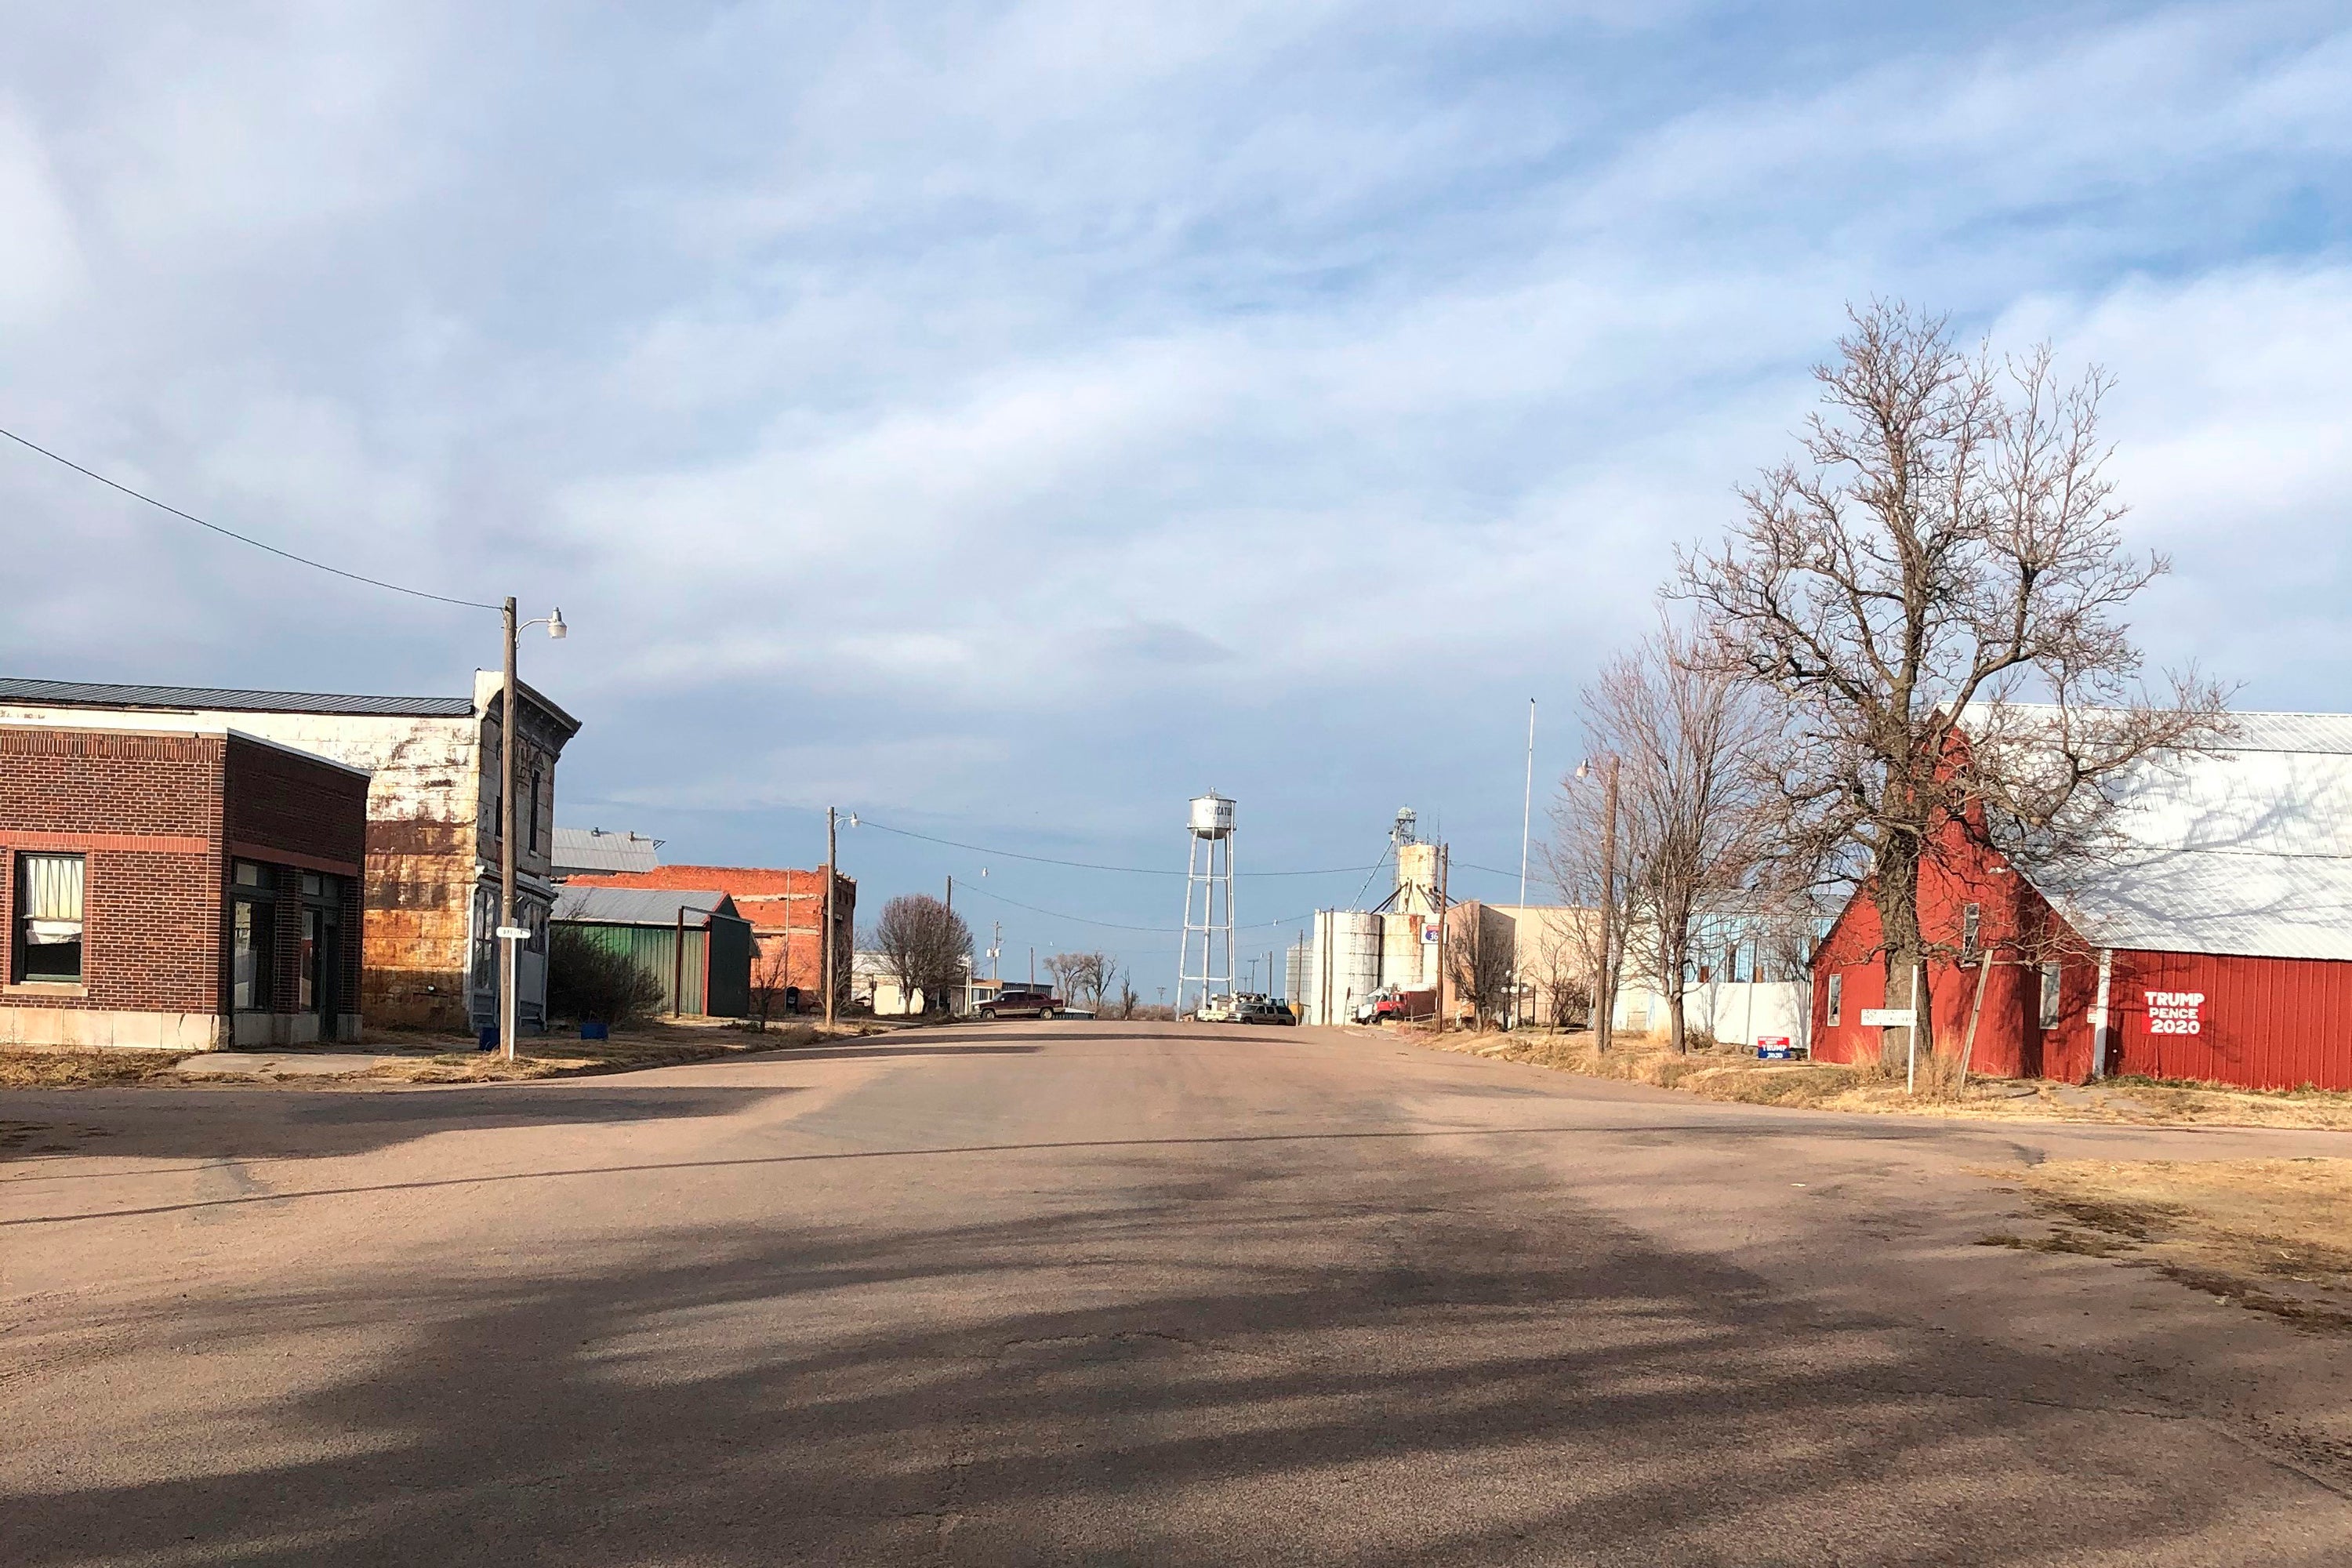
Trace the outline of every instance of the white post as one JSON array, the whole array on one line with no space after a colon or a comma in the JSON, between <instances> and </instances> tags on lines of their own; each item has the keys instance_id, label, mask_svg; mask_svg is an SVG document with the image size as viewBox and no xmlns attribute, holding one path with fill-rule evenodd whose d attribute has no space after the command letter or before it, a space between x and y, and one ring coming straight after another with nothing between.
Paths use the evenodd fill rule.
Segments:
<instances>
[{"instance_id":1,"label":"white post","mask_svg":"<svg viewBox=\"0 0 2352 1568\"><path fill-rule=\"evenodd\" d=\"M1906 1094L1916 1094L1916 1047L1922 1014L1921 1006L1924 984L1924 960L1916 967L1911 996L1914 1021L1906 1031Z\"/></svg>"},{"instance_id":2,"label":"white post","mask_svg":"<svg viewBox=\"0 0 2352 1568\"><path fill-rule=\"evenodd\" d=\"M2095 1079L2104 1076L2110 1034L2110 994L2113 952L2104 948L2101 952L2095 1005L2093 1012L2093 1053L2090 1076Z\"/></svg>"}]
</instances>

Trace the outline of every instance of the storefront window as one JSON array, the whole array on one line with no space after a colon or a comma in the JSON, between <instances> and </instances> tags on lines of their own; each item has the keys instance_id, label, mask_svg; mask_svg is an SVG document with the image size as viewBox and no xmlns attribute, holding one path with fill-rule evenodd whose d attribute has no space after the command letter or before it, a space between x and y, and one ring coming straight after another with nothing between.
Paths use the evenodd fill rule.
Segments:
<instances>
[{"instance_id":1,"label":"storefront window","mask_svg":"<svg viewBox=\"0 0 2352 1568\"><path fill-rule=\"evenodd\" d=\"M83 980L85 858L79 854L22 854L17 860L15 979L21 983L76 984Z\"/></svg>"}]
</instances>

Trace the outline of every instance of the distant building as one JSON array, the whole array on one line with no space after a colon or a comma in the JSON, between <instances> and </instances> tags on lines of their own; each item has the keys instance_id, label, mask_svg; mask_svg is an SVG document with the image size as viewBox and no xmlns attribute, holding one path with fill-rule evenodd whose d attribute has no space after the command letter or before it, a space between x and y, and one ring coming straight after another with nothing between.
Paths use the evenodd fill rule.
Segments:
<instances>
[{"instance_id":1,"label":"distant building","mask_svg":"<svg viewBox=\"0 0 2352 1568\"><path fill-rule=\"evenodd\" d=\"M628 831L557 826L553 830L552 876L559 881L578 876L652 871L659 868L658 849L664 841Z\"/></svg>"},{"instance_id":2,"label":"distant building","mask_svg":"<svg viewBox=\"0 0 2352 1568\"><path fill-rule=\"evenodd\" d=\"M660 867L635 872L583 873L570 878L565 885L667 889L703 889L723 890L751 925L763 977L774 953L782 953L782 984L799 989L812 1011L822 1006L825 869L790 869L688 864ZM849 994L856 891L856 879L841 875L835 878L835 951L845 999Z\"/></svg>"},{"instance_id":3,"label":"distant building","mask_svg":"<svg viewBox=\"0 0 2352 1568\"><path fill-rule=\"evenodd\" d=\"M498 672L477 671L471 697L413 698L100 684L0 679L0 724L42 724L132 731L161 727L237 731L369 772L360 1007L373 1023L470 1032L496 1022L500 755L506 719ZM518 1012L524 1029L544 1026L546 922L554 890L551 858L556 764L580 722L526 685L519 702L517 920L534 933L519 956Z\"/></svg>"},{"instance_id":4,"label":"distant building","mask_svg":"<svg viewBox=\"0 0 2352 1568\"><path fill-rule=\"evenodd\" d=\"M361 1022L362 877L370 784L366 772L220 726L152 715L135 729L0 720L0 921L9 938L0 1000L0 1042L74 1047L128 1047L205 1050L237 1045L285 1045L357 1037Z\"/></svg>"}]
</instances>

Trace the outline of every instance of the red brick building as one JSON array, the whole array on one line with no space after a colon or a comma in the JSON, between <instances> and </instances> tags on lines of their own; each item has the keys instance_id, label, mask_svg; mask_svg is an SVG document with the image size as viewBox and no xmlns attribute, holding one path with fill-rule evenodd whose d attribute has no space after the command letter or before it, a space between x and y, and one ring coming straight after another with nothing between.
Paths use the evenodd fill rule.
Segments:
<instances>
[{"instance_id":1,"label":"red brick building","mask_svg":"<svg viewBox=\"0 0 2352 1568\"><path fill-rule=\"evenodd\" d=\"M0 922L7 932L6 971L0 977L0 1042L59 1046L134 1046L190 1049L355 1037L359 1027L362 897L369 781L366 772L222 728L97 729L0 724Z\"/></svg>"},{"instance_id":2,"label":"red brick building","mask_svg":"<svg viewBox=\"0 0 2352 1568\"><path fill-rule=\"evenodd\" d=\"M821 997L825 870L679 865L642 871L577 875L566 879L568 887L597 886L675 890L714 889L727 894L751 926L756 950L753 962L755 983L763 977L772 954L782 952L785 973L782 982L812 998ZM845 992L851 964L856 888L855 879L835 876L835 971Z\"/></svg>"},{"instance_id":3,"label":"red brick building","mask_svg":"<svg viewBox=\"0 0 2352 1568\"><path fill-rule=\"evenodd\" d=\"M2352 1089L2352 715L2241 714L2229 752L2144 769L2126 786L2112 852L2063 877L2041 874L1954 834L1922 868L1919 904L1923 939L1938 952L1925 967L1935 1043L1948 1057L1968 1049L1975 1072L2082 1080L2111 1073L2197 1079L2262 1088ZM1813 1054L1825 1061L1857 1061L1877 1054L1883 1031L1860 1020L1886 996L1879 915L1866 887L1849 902L1821 947L1813 969Z\"/></svg>"}]
</instances>

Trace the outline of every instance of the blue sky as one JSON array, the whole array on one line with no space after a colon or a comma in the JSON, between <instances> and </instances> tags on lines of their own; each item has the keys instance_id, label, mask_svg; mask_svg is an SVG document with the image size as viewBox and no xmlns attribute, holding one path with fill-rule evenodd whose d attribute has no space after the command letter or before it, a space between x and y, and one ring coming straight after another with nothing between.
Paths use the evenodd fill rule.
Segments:
<instances>
[{"instance_id":1,"label":"blue sky","mask_svg":"<svg viewBox=\"0 0 2352 1568\"><path fill-rule=\"evenodd\" d=\"M2352 25L2339 5L1349 5L439 6L219 5L189 14L8 4L0 102L0 423L202 514L352 567L452 594L562 605L575 635L525 647L525 673L588 721L562 774L562 818L663 836L672 858L809 863L828 801L901 827L1054 858L1181 868L1182 800L1211 784L1240 798L1244 869L1366 864L1401 804L1440 820L1464 863L1516 867L1525 700L1539 699L1538 792L1576 759L1572 700L1599 659L1642 627L1675 543L1720 531L1740 479L1785 451L1845 301L1878 293L1951 311L1965 331L2115 372L2111 423L2134 541L2177 557L2137 626L2159 663L2197 658L2259 707L2345 708L2352 331ZM495 622L285 568L12 451L0 453L0 540L11 563L0 671L38 676L453 693L496 654ZM1049 868L858 831L844 846L867 902L941 879L1123 925L1172 924L1170 880ZM1150 996L1172 940L1036 916L974 895L959 906L1005 921L1006 958L1100 940L1129 955ZM1245 884L1243 920L1287 916L1352 894L1348 877Z\"/></svg>"}]
</instances>

